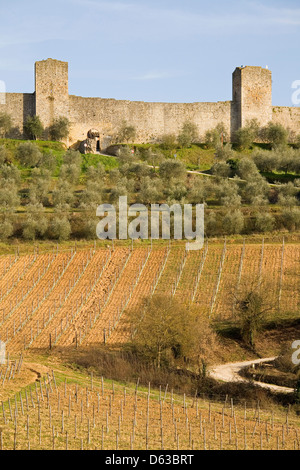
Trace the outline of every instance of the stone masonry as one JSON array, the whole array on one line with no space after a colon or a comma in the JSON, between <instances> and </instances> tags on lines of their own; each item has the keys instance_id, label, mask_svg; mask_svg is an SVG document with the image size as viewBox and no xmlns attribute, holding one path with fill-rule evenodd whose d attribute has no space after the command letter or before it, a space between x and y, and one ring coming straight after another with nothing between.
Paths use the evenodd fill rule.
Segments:
<instances>
[{"instance_id":1,"label":"stone masonry","mask_svg":"<svg viewBox=\"0 0 300 470\"><path fill-rule=\"evenodd\" d=\"M69 118L71 125L71 130L67 145L73 147L77 146L86 139L89 130L94 129L99 132L100 147L103 151L109 144L120 128L124 120L137 129L136 143L149 143L158 141L163 134L178 134L185 121L192 121L197 125L199 134L199 142L203 139L205 132L222 122L225 126L228 140L232 140L235 131L240 127L245 125L248 120L255 119L263 126L272 121L283 125L300 135L300 108L278 107L272 107L272 74L270 70L254 66L238 67L233 73L233 95L231 101L211 103L155 103L97 98L85 98L68 94L68 63L50 59L35 63L35 92L31 94L6 93L5 104L0 104L0 112L6 112L11 115L14 123L13 136L19 138L23 136L23 126L28 116L35 114L39 116L46 130L45 139L47 135L47 128L52 124L54 119L61 116Z\"/></svg>"}]
</instances>

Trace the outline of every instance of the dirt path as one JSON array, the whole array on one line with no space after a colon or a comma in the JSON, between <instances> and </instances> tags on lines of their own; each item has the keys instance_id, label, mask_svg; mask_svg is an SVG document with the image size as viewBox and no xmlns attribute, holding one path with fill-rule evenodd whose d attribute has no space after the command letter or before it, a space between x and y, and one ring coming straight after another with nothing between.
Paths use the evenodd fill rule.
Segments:
<instances>
[{"instance_id":1,"label":"dirt path","mask_svg":"<svg viewBox=\"0 0 300 470\"><path fill-rule=\"evenodd\" d=\"M242 382L246 383L250 381L240 375L240 371L245 367L266 362L273 361L276 357L270 357L272 358L267 358L235 363L229 363L213 367L209 372L209 375L213 378L225 382ZM274 385L256 381L253 381L255 385L268 389L276 393L293 393L294 389L286 387Z\"/></svg>"}]
</instances>

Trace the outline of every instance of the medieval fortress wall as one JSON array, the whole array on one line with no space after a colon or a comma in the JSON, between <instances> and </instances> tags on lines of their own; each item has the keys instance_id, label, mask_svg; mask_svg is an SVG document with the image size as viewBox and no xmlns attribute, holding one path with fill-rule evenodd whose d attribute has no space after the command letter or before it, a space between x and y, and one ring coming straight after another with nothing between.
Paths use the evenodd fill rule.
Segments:
<instances>
[{"instance_id":1,"label":"medieval fortress wall","mask_svg":"<svg viewBox=\"0 0 300 470\"><path fill-rule=\"evenodd\" d=\"M45 128L49 127L55 118L62 116L67 117L71 123L71 132L67 144L71 146L78 142L86 139L88 131L92 128L99 130L101 147L104 148L117 133L124 120L129 124L135 126L137 131L136 143L155 142L164 134L178 134L185 121L192 121L197 125L200 139L204 137L206 131L223 122L226 128L228 137L232 137L238 128L245 125L248 119L257 119L263 127L270 121L282 124L300 135L300 108L278 107L272 107L272 75L270 70L259 67L238 67L233 74L233 90L232 101L209 103L153 103L97 98L87 98L69 95L68 88L68 63L50 59L35 63L35 94L24 94L6 93L6 104L0 104L0 112L5 111L12 116L14 123L14 137L21 137L23 133L23 125L27 116L35 114L39 116Z\"/></svg>"}]
</instances>

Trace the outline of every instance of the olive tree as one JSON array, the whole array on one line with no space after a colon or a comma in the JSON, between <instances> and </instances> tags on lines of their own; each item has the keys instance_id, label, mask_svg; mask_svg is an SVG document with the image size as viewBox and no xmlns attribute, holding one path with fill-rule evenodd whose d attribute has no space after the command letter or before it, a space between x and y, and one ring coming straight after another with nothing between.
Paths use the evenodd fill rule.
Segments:
<instances>
[{"instance_id":1,"label":"olive tree","mask_svg":"<svg viewBox=\"0 0 300 470\"><path fill-rule=\"evenodd\" d=\"M190 121L186 121L183 125L177 139L180 146L183 147L190 147L192 143L196 142L198 140L199 136L198 128L197 128L196 124Z\"/></svg>"},{"instance_id":2,"label":"olive tree","mask_svg":"<svg viewBox=\"0 0 300 470\"><path fill-rule=\"evenodd\" d=\"M43 135L44 129L43 125L39 117L40 116L28 116L26 120L24 126L24 130L28 137L31 139L37 140L38 139Z\"/></svg>"},{"instance_id":3,"label":"olive tree","mask_svg":"<svg viewBox=\"0 0 300 470\"><path fill-rule=\"evenodd\" d=\"M70 129L71 124L67 117L65 117L61 116L61 117L56 118L51 126L50 125L49 132L50 136L52 140L56 141L60 141L69 137Z\"/></svg>"},{"instance_id":4,"label":"olive tree","mask_svg":"<svg viewBox=\"0 0 300 470\"><path fill-rule=\"evenodd\" d=\"M13 235L14 230L14 226L12 220L6 215L3 217L2 215L0 222L0 240L6 240Z\"/></svg>"},{"instance_id":5,"label":"olive tree","mask_svg":"<svg viewBox=\"0 0 300 470\"><path fill-rule=\"evenodd\" d=\"M9 165L5 164L0 167L1 179L1 180L6 182L10 181L14 183L17 187L20 183L21 179L21 173L19 169L14 165Z\"/></svg>"},{"instance_id":6,"label":"olive tree","mask_svg":"<svg viewBox=\"0 0 300 470\"><path fill-rule=\"evenodd\" d=\"M262 233L271 232L273 231L275 224L275 218L270 213L266 212L259 212L255 215L254 224L255 230Z\"/></svg>"},{"instance_id":7,"label":"olive tree","mask_svg":"<svg viewBox=\"0 0 300 470\"><path fill-rule=\"evenodd\" d=\"M85 188L82 192L80 198L80 208L84 209L85 210L92 210L96 211L97 206L101 204L102 203L102 199L103 191L104 190L102 182L88 181Z\"/></svg>"},{"instance_id":8,"label":"olive tree","mask_svg":"<svg viewBox=\"0 0 300 470\"><path fill-rule=\"evenodd\" d=\"M48 220L44 213L44 209L41 203L35 203L27 206L27 216L23 226L23 237L28 240L34 240L38 236L42 236L46 233L48 226Z\"/></svg>"},{"instance_id":9,"label":"olive tree","mask_svg":"<svg viewBox=\"0 0 300 470\"><path fill-rule=\"evenodd\" d=\"M9 160L9 153L5 146L0 146L0 165L2 165L7 161Z\"/></svg>"},{"instance_id":10,"label":"olive tree","mask_svg":"<svg viewBox=\"0 0 300 470\"><path fill-rule=\"evenodd\" d=\"M210 148L215 148L215 149L223 145L224 141L224 137L226 136L226 132L225 127L223 123L219 123L215 128L208 130L205 134L204 140L207 147Z\"/></svg>"},{"instance_id":11,"label":"olive tree","mask_svg":"<svg viewBox=\"0 0 300 470\"><path fill-rule=\"evenodd\" d=\"M186 170L185 165L181 162L177 160L173 160L169 159L162 162L159 168L159 174L162 179L166 181L170 180L173 178L177 180L182 180L186 178Z\"/></svg>"},{"instance_id":12,"label":"olive tree","mask_svg":"<svg viewBox=\"0 0 300 470\"><path fill-rule=\"evenodd\" d=\"M237 173L237 175L242 179L247 180L251 179L254 177L259 177L259 172L253 160L249 158L245 157L238 162Z\"/></svg>"},{"instance_id":13,"label":"olive tree","mask_svg":"<svg viewBox=\"0 0 300 470\"><path fill-rule=\"evenodd\" d=\"M23 166L28 167L35 167L41 159L42 155L39 149L36 144L30 142L26 142L18 145L16 152L16 157L17 159Z\"/></svg>"},{"instance_id":14,"label":"olive tree","mask_svg":"<svg viewBox=\"0 0 300 470\"><path fill-rule=\"evenodd\" d=\"M245 126L238 129L235 133L235 141L239 148L244 149L248 149L258 137L260 128L258 121L255 119L251 119L253 120L247 121Z\"/></svg>"},{"instance_id":15,"label":"olive tree","mask_svg":"<svg viewBox=\"0 0 300 470\"><path fill-rule=\"evenodd\" d=\"M226 234L241 234L244 228L244 218L243 214L240 210L236 210L232 211L227 212L223 220L223 227Z\"/></svg>"},{"instance_id":16,"label":"olive tree","mask_svg":"<svg viewBox=\"0 0 300 470\"><path fill-rule=\"evenodd\" d=\"M3 138L5 138L10 131L12 127L12 120L11 116L7 113L5 112L1 112L0 115L0 136Z\"/></svg>"},{"instance_id":17,"label":"olive tree","mask_svg":"<svg viewBox=\"0 0 300 470\"><path fill-rule=\"evenodd\" d=\"M288 132L282 125L277 123L269 122L269 123L266 127L261 130L261 138L266 141L270 143L271 143L272 147L275 148L282 145L286 145L288 140Z\"/></svg>"},{"instance_id":18,"label":"olive tree","mask_svg":"<svg viewBox=\"0 0 300 470\"><path fill-rule=\"evenodd\" d=\"M51 233L54 239L56 239L60 241L67 240L70 238L71 232L71 225L69 219L67 215L58 211L51 221L50 228Z\"/></svg>"},{"instance_id":19,"label":"olive tree","mask_svg":"<svg viewBox=\"0 0 300 470\"><path fill-rule=\"evenodd\" d=\"M123 121L118 132L117 138L118 142L122 143L123 142L129 143L134 141L136 136L136 130L135 126L129 124L125 121Z\"/></svg>"},{"instance_id":20,"label":"olive tree","mask_svg":"<svg viewBox=\"0 0 300 470\"><path fill-rule=\"evenodd\" d=\"M70 206L74 201L74 194L72 186L68 181L66 181L59 179L57 183L56 188L54 189L52 194L53 204L56 209L63 209L68 210Z\"/></svg>"},{"instance_id":21,"label":"olive tree","mask_svg":"<svg viewBox=\"0 0 300 470\"><path fill-rule=\"evenodd\" d=\"M31 182L29 186L29 197L32 202L37 202L47 206L48 203L48 199L51 182L51 174L49 170L38 168L33 168L31 176Z\"/></svg>"},{"instance_id":22,"label":"olive tree","mask_svg":"<svg viewBox=\"0 0 300 470\"><path fill-rule=\"evenodd\" d=\"M1 180L0 191L0 212L6 212L11 213L15 211L20 204L20 198L18 192L18 188L13 180Z\"/></svg>"}]
</instances>

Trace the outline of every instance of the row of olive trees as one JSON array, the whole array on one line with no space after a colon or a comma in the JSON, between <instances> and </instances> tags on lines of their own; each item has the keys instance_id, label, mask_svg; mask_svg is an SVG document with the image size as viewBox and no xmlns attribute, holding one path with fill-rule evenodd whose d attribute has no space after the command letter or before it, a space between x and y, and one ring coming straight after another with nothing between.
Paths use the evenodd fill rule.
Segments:
<instances>
[{"instance_id":1,"label":"row of olive trees","mask_svg":"<svg viewBox=\"0 0 300 470\"><path fill-rule=\"evenodd\" d=\"M106 201L114 202L122 195L127 195L132 202L136 201L148 204L159 202L190 202L194 203L203 202L214 203L227 207L238 207L244 204L256 206L262 206L271 203L277 203L283 206L297 206L299 202L299 179L293 183L279 185L272 189L260 174L257 167L252 159L246 157L236 161L218 162L214 165L212 171L218 177L214 179L204 179L198 176L187 178L187 172L183 163L173 159L161 160L158 173L146 164L137 160L137 156L133 157L128 148L122 148L119 154L120 167L106 174L104 167L100 164L96 167L89 167L83 179L81 172L82 155L78 152L69 149L63 157L60 173L55 188L51 190L52 203L49 199L53 172L56 167L56 158L50 154L41 154L38 148L32 143L23 143L17 148L16 157L19 162L26 167L32 167L29 191L29 201L36 200L46 206L61 204L70 207L88 208L100 203L105 195ZM80 177L85 188L75 196L75 190L80 181ZM0 148L0 164L4 162L6 157L6 152L4 148ZM13 170L18 173L17 168L12 165L4 165L4 173ZM237 176L233 181L228 181L229 176Z\"/></svg>"},{"instance_id":2,"label":"row of olive trees","mask_svg":"<svg viewBox=\"0 0 300 470\"><path fill-rule=\"evenodd\" d=\"M26 136L30 139L35 140L40 139L44 135L50 136L51 139L55 141L59 141L68 137L70 130L70 124L69 120L65 117L57 117L53 122L51 126L46 130L38 115L37 116L28 116L24 124L24 132ZM13 119L8 113L2 112L0 115L0 137L5 138L9 135L13 127Z\"/></svg>"},{"instance_id":3,"label":"row of olive trees","mask_svg":"<svg viewBox=\"0 0 300 470\"><path fill-rule=\"evenodd\" d=\"M252 157L259 171L264 172L273 172L275 171L280 172L300 174L300 150L287 147L279 147L270 151L258 150L254 151Z\"/></svg>"},{"instance_id":4,"label":"row of olive trees","mask_svg":"<svg viewBox=\"0 0 300 470\"><path fill-rule=\"evenodd\" d=\"M244 127L239 128L235 133L233 141L240 150L246 150L250 148L254 142L266 143L270 144L273 149L286 146L288 143L292 143L296 147L300 148L300 135L296 135L290 130L278 123L269 122L267 126L261 126L257 119L248 120ZM217 157L221 158L223 153L223 160L232 148L229 144L230 138L223 123L219 123L215 128L209 130L205 133L204 142L208 148L215 148L217 152ZM222 152L224 142L227 142L227 146L226 150Z\"/></svg>"},{"instance_id":5,"label":"row of olive trees","mask_svg":"<svg viewBox=\"0 0 300 470\"><path fill-rule=\"evenodd\" d=\"M16 237L28 240L43 239L49 239L68 240L69 238L96 239L96 226L99 221L95 215L95 211L85 210L74 214L62 207L56 207L52 213L46 213L42 204L35 202L29 203L23 216L17 215L11 210L12 204L17 205L11 198L16 197L16 193L11 193L9 201L4 190L0 188L0 202L1 206L0 219L0 239L5 240L10 237ZM265 210L254 210L250 213L241 209L212 210L205 213L205 236L210 237L256 233L269 233L282 230L292 232L300 229L300 208L285 208L282 212L273 214ZM173 220L171 216L171 233L173 233ZM13 189L12 185L9 189Z\"/></svg>"},{"instance_id":6,"label":"row of olive trees","mask_svg":"<svg viewBox=\"0 0 300 470\"><path fill-rule=\"evenodd\" d=\"M243 149L247 149L255 142L260 142L267 143L271 144L272 148L276 148L287 145L289 142L294 144L299 147L300 145L300 135L296 135L288 129L279 123L269 122L267 126L261 127L256 119L247 122L245 126L241 127L235 134L234 139L239 148Z\"/></svg>"}]
</instances>

